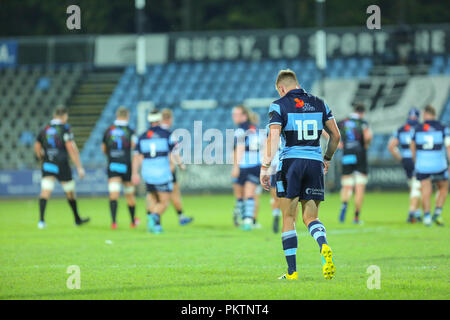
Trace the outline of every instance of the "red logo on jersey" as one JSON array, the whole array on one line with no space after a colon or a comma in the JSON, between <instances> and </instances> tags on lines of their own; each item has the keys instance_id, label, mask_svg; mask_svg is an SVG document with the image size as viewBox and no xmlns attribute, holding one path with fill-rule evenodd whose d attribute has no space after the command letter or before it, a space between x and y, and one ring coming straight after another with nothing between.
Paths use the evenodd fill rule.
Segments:
<instances>
[{"instance_id":1,"label":"red logo on jersey","mask_svg":"<svg viewBox=\"0 0 450 320\"><path fill-rule=\"evenodd\" d=\"M408 124L406 125L405 125L404 129L405 131L409 131L410 129L410 125Z\"/></svg>"},{"instance_id":2,"label":"red logo on jersey","mask_svg":"<svg viewBox=\"0 0 450 320\"><path fill-rule=\"evenodd\" d=\"M150 129L147 133L147 138L151 138L153 136L154 132L151 130Z\"/></svg>"},{"instance_id":3,"label":"red logo on jersey","mask_svg":"<svg viewBox=\"0 0 450 320\"><path fill-rule=\"evenodd\" d=\"M426 131L429 131L430 127L430 125L428 124L424 124L423 128L425 132Z\"/></svg>"},{"instance_id":4,"label":"red logo on jersey","mask_svg":"<svg viewBox=\"0 0 450 320\"><path fill-rule=\"evenodd\" d=\"M293 100L296 102L296 107L300 108L304 106L304 101L297 98Z\"/></svg>"}]
</instances>

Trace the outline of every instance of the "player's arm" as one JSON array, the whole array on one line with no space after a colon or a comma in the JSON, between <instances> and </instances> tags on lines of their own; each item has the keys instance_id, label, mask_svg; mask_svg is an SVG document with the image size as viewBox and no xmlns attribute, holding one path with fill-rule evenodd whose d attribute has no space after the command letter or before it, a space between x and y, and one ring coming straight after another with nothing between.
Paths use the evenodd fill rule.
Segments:
<instances>
[{"instance_id":1,"label":"player's arm","mask_svg":"<svg viewBox=\"0 0 450 320\"><path fill-rule=\"evenodd\" d=\"M415 163L416 157L416 145L415 140L411 140L410 147L412 158L413 162Z\"/></svg>"},{"instance_id":2,"label":"player's arm","mask_svg":"<svg viewBox=\"0 0 450 320\"><path fill-rule=\"evenodd\" d=\"M76 144L74 140L69 140L65 142L65 146L72 161L75 165L77 169L78 174L81 179L84 177L85 173L84 169L81 163L79 152L79 151Z\"/></svg>"},{"instance_id":3,"label":"player's arm","mask_svg":"<svg viewBox=\"0 0 450 320\"><path fill-rule=\"evenodd\" d=\"M450 129L448 128L446 128L444 132L444 143L446 147L447 153L447 159L450 163ZM449 167L449 172L450 170L450 165Z\"/></svg>"},{"instance_id":4,"label":"player's arm","mask_svg":"<svg viewBox=\"0 0 450 320\"><path fill-rule=\"evenodd\" d=\"M393 137L392 137L389 142L388 145L388 149L393 156L396 160L401 161L402 159L401 155L398 148L399 141L397 138Z\"/></svg>"},{"instance_id":5,"label":"player's arm","mask_svg":"<svg viewBox=\"0 0 450 320\"><path fill-rule=\"evenodd\" d=\"M108 153L107 152L105 143L102 143L101 145L101 149L104 154Z\"/></svg>"},{"instance_id":6,"label":"player's arm","mask_svg":"<svg viewBox=\"0 0 450 320\"><path fill-rule=\"evenodd\" d=\"M136 151L135 151L133 155L132 164L132 181L135 185L139 184L140 179L139 175L139 171L141 167L143 159L143 155Z\"/></svg>"},{"instance_id":7,"label":"player's arm","mask_svg":"<svg viewBox=\"0 0 450 320\"><path fill-rule=\"evenodd\" d=\"M367 150L372 141L373 135L372 131L369 127L365 127L367 128L363 129L363 134L364 144Z\"/></svg>"},{"instance_id":8,"label":"player's arm","mask_svg":"<svg viewBox=\"0 0 450 320\"><path fill-rule=\"evenodd\" d=\"M270 180L271 170L270 172L271 163L274 157L278 150L280 141L281 125L274 124L269 127L269 134L264 147L264 155L261 168L260 179L261 184L266 191L270 190Z\"/></svg>"},{"instance_id":9,"label":"player's arm","mask_svg":"<svg viewBox=\"0 0 450 320\"><path fill-rule=\"evenodd\" d=\"M329 160L330 162L332 158L337 149L340 142L341 136L339 129L334 118L331 118L325 122L325 127L324 127L329 136L329 138L326 151L325 150L324 161L324 173L327 173L329 165Z\"/></svg>"},{"instance_id":10,"label":"player's arm","mask_svg":"<svg viewBox=\"0 0 450 320\"><path fill-rule=\"evenodd\" d=\"M327 141L330 137L329 134L325 131L327 130L322 130L322 137L324 137Z\"/></svg>"},{"instance_id":11,"label":"player's arm","mask_svg":"<svg viewBox=\"0 0 450 320\"><path fill-rule=\"evenodd\" d=\"M43 156L42 149L42 145L39 141L35 141L34 147L34 151L36 156L39 161L42 161Z\"/></svg>"}]
</instances>

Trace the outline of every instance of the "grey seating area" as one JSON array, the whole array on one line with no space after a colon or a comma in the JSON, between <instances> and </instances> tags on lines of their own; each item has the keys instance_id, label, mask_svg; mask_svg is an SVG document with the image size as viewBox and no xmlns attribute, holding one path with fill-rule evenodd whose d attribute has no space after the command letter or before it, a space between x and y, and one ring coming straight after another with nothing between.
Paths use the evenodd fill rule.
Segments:
<instances>
[{"instance_id":1,"label":"grey seating area","mask_svg":"<svg viewBox=\"0 0 450 320\"><path fill-rule=\"evenodd\" d=\"M49 67L38 65L10 68L0 69L0 115L2 119L0 130L0 169L12 169L36 167L36 162L33 150L34 141L39 131L50 119L54 108L59 104L65 104L72 94L84 72L83 65L65 65Z\"/></svg>"}]
</instances>

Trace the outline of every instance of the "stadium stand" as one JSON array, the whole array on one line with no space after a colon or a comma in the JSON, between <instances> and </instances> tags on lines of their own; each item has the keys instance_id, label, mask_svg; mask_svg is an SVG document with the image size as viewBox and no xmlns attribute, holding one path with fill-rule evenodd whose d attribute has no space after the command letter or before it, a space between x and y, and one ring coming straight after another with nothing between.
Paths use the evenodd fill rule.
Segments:
<instances>
[{"instance_id":1,"label":"stadium stand","mask_svg":"<svg viewBox=\"0 0 450 320\"><path fill-rule=\"evenodd\" d=\"M0 145L0 166L5 169L33 167L36 163L32 149L36 134L49 120L54 107L59 104L65 104L71 96L84 71L81 65L67 65L45 67L40 65L22 65L16 68L8 68L0 69L0 105L0 114L3 120L0 129L1 140Z\"/></svg>"},{"instance_id":2,"label":"stadium stand","mask_svg":"<svg viewBox=\"0 0 450 320\"><path fill-rule=\"evenodd\" d=\"M203 129L216 128L223 130L234 127L230 116L231 108L249 98L269 98L278 97L273 84L278 70L289 67L300 76L300 85L310 91L319 74L313 59L297 59L293 60L229 61L217 62L194 62L172 63L148 66L148 73L141 79L136 73L134 66L129 66L121 73L116 72L87 70L83 65L77 64L46 67L38 65L23 65L19 67L0 69L0 92L3 97L0 101L0 115L7 121L3 121L0 133L5 139L0 140L0 165L4 169L34 167L36 163L30 148L39 129L48 121L55 106L61 103L69 107L70 121L80 149L83 163L88 167L97 167L105 163L105 158L99 148L104 130L111 124L115 117L115 110L123 104L131 110L131 125L135 127L137 116L137 103L141 100L152 100L157 108L172 108L176 120L174 128L192 129L194 120L203 119ZM373 63L370 58L336 58L328 61L326 76L330 78L364 78L371 74ZM393 160L386 147L390 135L375 135L369 151L370 162ZM450 56L434 56L429 69L429 74L450 74ZM212 99L217 101L217 109L182 109L182 101ZM441 116L443 122L450 123L450 98ZM267 122L267 108L252 108L260 115L262 125Z\"/></svg>"},{"instance_id":3,"label":"stadium stand","mask_svg":"<svg viewBox=\"0 0 450 320\"><path fill-rule=\"evenodd\" d=\"M131 110L131 125L136 123L137 112L136 108L138 100L152 100L158 108L170 108L174 111L175 123L175 128L193 129L193 120L200 119L209 119L203 122L203 130L210 128L216 128L223 130L234 127L231 119L230 108L249 98L270 98L277 97L277 93L274 87L274 82L278 71L289 67L300 75L300 83L306 90L310 90L319 75L313 59L296 59L294 60L280 60L205 62L170 63L163 65L157 65L149 66L147 73L142 80L136 73L134 66L126 68L117 86L108 102L82 153L82 161L89 162L93 166L103 164L105 160L104 156L99 152L102 134L114 119L114 112L122 104ZM330 60L326 76L333 77L351 77L362 78L367 76L372 66L372 60L368 58L340 58ZM204 100L211 99L218 101L218 107L214 109L196 109L188 110L181 108L181 101L186 100ZM262 125L267 122L267 108L253 108L260 116ZM139 86L141 82L141 96L139 97Z\"/></svg>"}]
</instances>

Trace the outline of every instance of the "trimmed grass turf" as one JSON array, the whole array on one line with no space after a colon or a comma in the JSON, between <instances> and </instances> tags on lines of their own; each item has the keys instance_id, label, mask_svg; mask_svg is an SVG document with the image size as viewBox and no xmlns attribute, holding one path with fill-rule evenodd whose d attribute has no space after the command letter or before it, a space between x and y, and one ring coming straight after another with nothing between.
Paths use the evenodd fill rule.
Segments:
<instances>
[{"instance_id":1,"label":"trimmed grass turf","mask_svg":"<svg viewBox=\"0 0 450 320\"><path fill-rule=\"evenodd\" d=\"M350 204L346 224L338 224L339 198L337 194L328 194L325 202L321 204L320 217L327 229L328 242L333 249L337 270L335 279L328 281L323 279L318 247L302 223L297 225L299 236L298 264L299 280L288 282L276 279L287 270L280 237L271 232L271 213L267 193L261 198L260 220L263 229L244 232L232 226L233 197L226 195L184 196L185 213L196 218L192 225L182 227L177 224L176 214L171 206L162 218L165 233L159 236L146 233L143 198L139 198L137 213L143 223L135 230L130 229L128 212L124 200L119 201L118 230L111 231L107 198L81 198L78 203L82 215L91 217L92 221L86 226L76 228L67 202L63 199L52 199L47 206L47 230L37 230L38 206L37 200L0 200L0 299L268 299L450 299L450 251L448 246L450 235L448 227L409 225L405 223L408 198L407 193L368 193L362 213L363 226L352 226L353 208ZM67 290L66 282L69 275L66 271L69 265L78 265L81 270L81 290ZM381 268L381 290L368 290L366 285L369 274L365 272L371 264ZM450 223L450 211L448 205L443 212L444 218Z\"/></svg>"}]
</instances>

